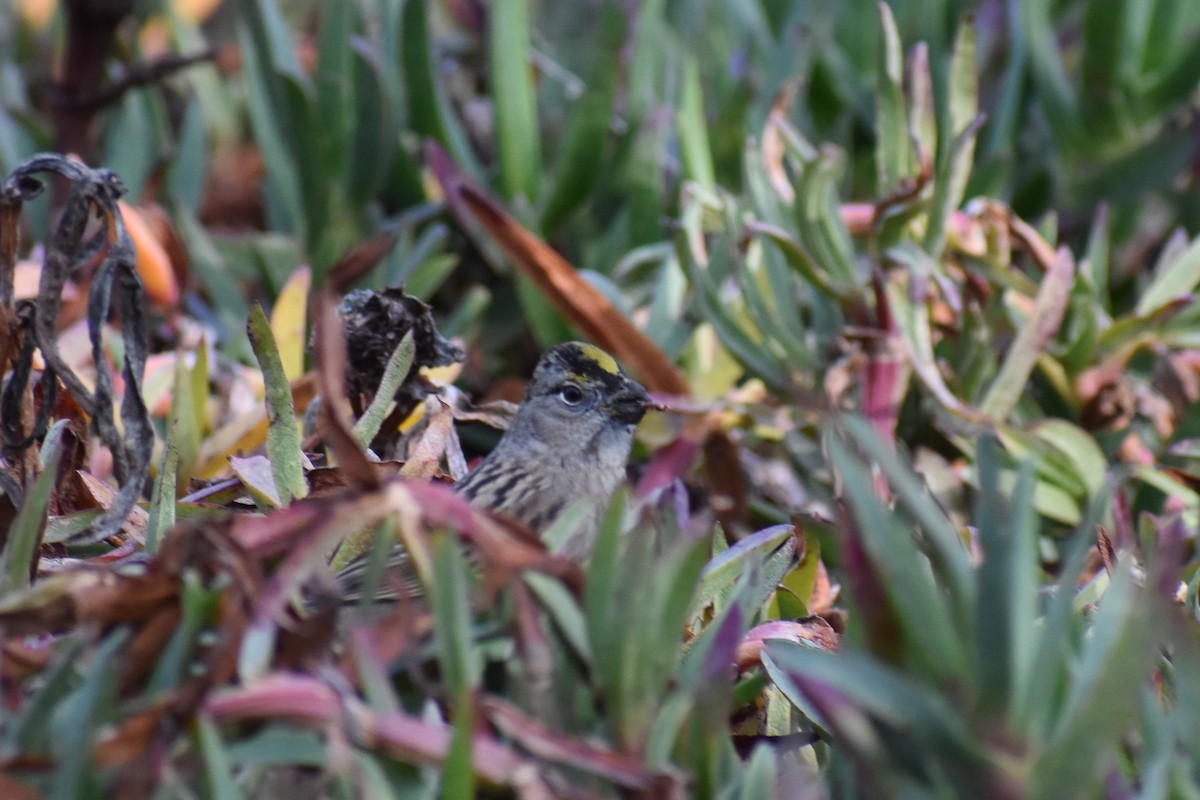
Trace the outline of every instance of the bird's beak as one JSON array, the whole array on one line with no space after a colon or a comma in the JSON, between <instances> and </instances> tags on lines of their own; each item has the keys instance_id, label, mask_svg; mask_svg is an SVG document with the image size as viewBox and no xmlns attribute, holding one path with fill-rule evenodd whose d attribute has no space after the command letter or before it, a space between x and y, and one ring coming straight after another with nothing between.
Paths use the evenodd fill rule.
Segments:
<instances>
[{"instance_id":1,"label":"bird's beak","mask_svg":"<svg viewBox=\"0 0 1200 800\"><path fill-rule=\"evenodd\" d=\"M614 416L620 422L631 425L637 424L643 417L650 401L645 389L638 383L629 381L623 389L614 396L610 401Z\"/></svg>"}]
</instances>

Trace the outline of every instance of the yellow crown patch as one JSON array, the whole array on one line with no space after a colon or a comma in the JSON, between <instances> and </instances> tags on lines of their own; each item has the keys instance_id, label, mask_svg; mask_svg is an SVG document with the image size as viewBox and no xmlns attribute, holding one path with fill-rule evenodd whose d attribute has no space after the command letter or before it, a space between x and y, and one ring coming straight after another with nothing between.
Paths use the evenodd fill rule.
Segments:
<instances>
[{"instance_id":1,"label":"yellow crown patch","mask_svg":"<svg viewBox=\"0 0 1200 800\"><path fill-rule=\"evenodd\" d=\"M584 343L578 343L578 347L583 357L593 362L601 369L609 374L616 375L620 373L620 369L616 360L609 354L600 348L590 344Z\"/></svg>"}]
</instances>

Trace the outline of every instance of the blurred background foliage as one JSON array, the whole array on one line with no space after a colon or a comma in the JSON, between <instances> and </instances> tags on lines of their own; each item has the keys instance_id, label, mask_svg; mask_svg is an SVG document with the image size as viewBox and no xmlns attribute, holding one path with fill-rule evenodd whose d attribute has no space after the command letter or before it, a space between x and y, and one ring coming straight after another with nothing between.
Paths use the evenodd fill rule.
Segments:
<instances>
[{"instance_id":1,"label":"blurred background foliage","mask_svg":"<svg viewBox=\"0 0 1200 800\"><path fill-rule=\"evenodd\" d=\"M0 167L11 169L23 156L66 143L122 175L134 200L158 200L178 216L214 227L225 269L196 269L196 280L219 283L213 272L258 279L269 294L281 284L290 263L309 260L320 275L345 249L390 220L411 237L373 277L379 283L410 278L412 254L440 255L450 234L420 208L431 200L421 179L419 141L432 135L475 178L512 203L520 219L606 285L631 251L663 241L664 221L679 217L679 187L685 179L737 194L747 189L746 138L760 136L778 92L794 93L787 117L810 142L834 142L842 155L835 186L845 199L870 199L875 189L875 96L879 25L874 2L694 2L517 4L489 28L488 6L476 3L126 3L131 16L122 19L119 60L101 63L95 83L168 53L216 52L215 64L182 69L167 81L125 92L83 131L57 133L52 68L69 34L54 2L19 2L4 37ZM1187 2L898 2L891 5L902 42L926 42L934 93L946 87L948 55L958 21L971 12L976 36L980 107L987 111L966 193L1004 200L1023 218L1051 222L1065 242L1082 247L1098 207L1108 207L1114 259L1110 282L1114 295L1132 303L1140 270L1176 226L1196 229L1194 98L1200 11ZM281 235L239 236L235 246L209 222ZM553 323L530 314L533 328L549 338Z\"/></svg>"},{"instance_id":2,"label":"blurred background foliage","mask_svg":"<svg viewBox=\"0 0 1200 800\"><path fill-rule=\"evenodd\" d=\"M225 797L310 789L318 796L473 796L480 784L524 796L871 797L1187 797L1200 792L1196 529L1200 523L1200 311L1191 299L1200 281L1200 5L1190 0L787 1L783 0L239 2L23 1L7 9L0 31L0 174L41 150L67 151L117 172L127 185L125 217L155 314L144 392L159 434L153 492L120 547L161 551L150 573L170 579L181 623L144 683L127 680L140 619L89 618L75 583L75 632L46 623L44 594L7 600L0 621L23 633L55 633L52 659L4 675L12 717L0 725L6 773L54 797L103 796L115 786ZM304 545L319 554L351 531L328 496L292 501L316 485L293 441L283 447L265 422L303 412L310 300L319 290L400 286L432 305L441 332L468 346L460 385L480 396L515 396L498 376L527 375L541 348L584 330L599 301L582 289L549 303L539 280L549 274L544 241L683 372L696 425L651 418L640 432L638 501L618 500L578 598L560 581L532 572L484 614L473 603L482 591L454 547L432 546L431 615L379 652L353 637L340 667L326 650L298 667L262 638L285 635L271 603L298 584L297 565L263 543L275 530L305 531L303 509L329 512ZM239 509L241 522L220 524L276 582L243 591L252 622L231 623L221 569L166 547L219 505ZM11 521L6 564L22 541L47 542L71 559L118 558L72 539L107 501L92 483L90 509L36 491ZM116 746L85 748L106 730L135 743L148 716L173 745L141 760ZM517 225L499 234L464 197L463 183L481 187ZM81 307L59 319L61 348L88 371ZM27 206L27 242L48 240L52 197ZM36 295L37 253L21 252L17 294ZM636 340L619 326L604 343L629 364ZM408 511L436 501L379 495L381 510ZM216 630L224 631L237 668L211 655ZM39 463L52 473L61 447L47 434ZM111 466L94 458L80 469L111 484ZM652 389L675 385L667 372L639 375ZM524 781L530 763L546 769L545 786ZM486 440L463 426L468 453Z\"/></svg>"}]
</instances>

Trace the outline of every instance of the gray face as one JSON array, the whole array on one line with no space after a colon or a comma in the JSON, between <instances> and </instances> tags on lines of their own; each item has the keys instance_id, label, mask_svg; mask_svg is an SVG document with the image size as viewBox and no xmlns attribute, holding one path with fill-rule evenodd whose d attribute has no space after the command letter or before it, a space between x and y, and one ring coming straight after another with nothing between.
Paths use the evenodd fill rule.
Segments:
<instances>
[{"instance_id":1,"label":"gray face","mask_svg":"<svg viewBox=\"0 0 1200 800\"><path fill-rule=\"evenodd\" d=\"M563 466L591 462L596 466L611 466L618 462L623 467L631 448L635 424L615 418L606 410L600 407L601 401L590 398L585 402L572 407L555 396L532 398L523 405L505 439L505 443L520 441L525 449L535 449L546 462Z\"/></svg>"},{"instance_id":2,"label":"gray face","mask_svg":"<svg viewBox=\"0 0 1200 800\"><path fill-rule=\"evenodd\" d=\"M528 444L536 442L551 461L597 460L607 466L619 461L622 469L632 443L633 431L645 412L649 401L644 388L620 371L615 362L603 352L589 346L570 343L553 348L539 363L521 409L506 440L516 438Z\"/></svg>"}]
</instances>

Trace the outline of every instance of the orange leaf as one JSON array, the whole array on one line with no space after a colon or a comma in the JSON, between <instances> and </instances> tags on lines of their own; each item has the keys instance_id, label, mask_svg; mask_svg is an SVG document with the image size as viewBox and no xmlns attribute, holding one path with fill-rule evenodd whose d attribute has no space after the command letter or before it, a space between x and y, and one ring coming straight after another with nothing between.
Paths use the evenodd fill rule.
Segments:
<instances>
[{"instance_id":1,"label":"orange leaf","mask_svg":"<svg viewBox=\"0 0 1200 800\"><path fill-rule=\"evenodd\" d=\"M17 6L17 10L26 24L30 26L34 31L40 32L45 30L49 25L53 17L57 3L56 0L20 0Z\"/></svg>"},{"instance_id":2,"label":"orange leaf","mask_svg":"<svg viewBox=\"0 0 1200 800\"><path fill-rule=\"evenodd\" d=\"M178 15L192 24L198 24L207 20L220 4L222 0L175 0L172 4L173 9Z\"/></svg>"},{"instance_id":3,"label":"orange leaf","mask_svg":"<svg viewBox=\"0 0 1200 800\"><path fill-rule=\"evenodd\" d=\"M137 271L143 282L147 294L153 303L162 306L173 306L179 302L180 289L173 270L170 259L164 246L155 236L142 214L138 210L122 201L117 201L123 222L135 249Z\"/></svg>"}]
</instances>

